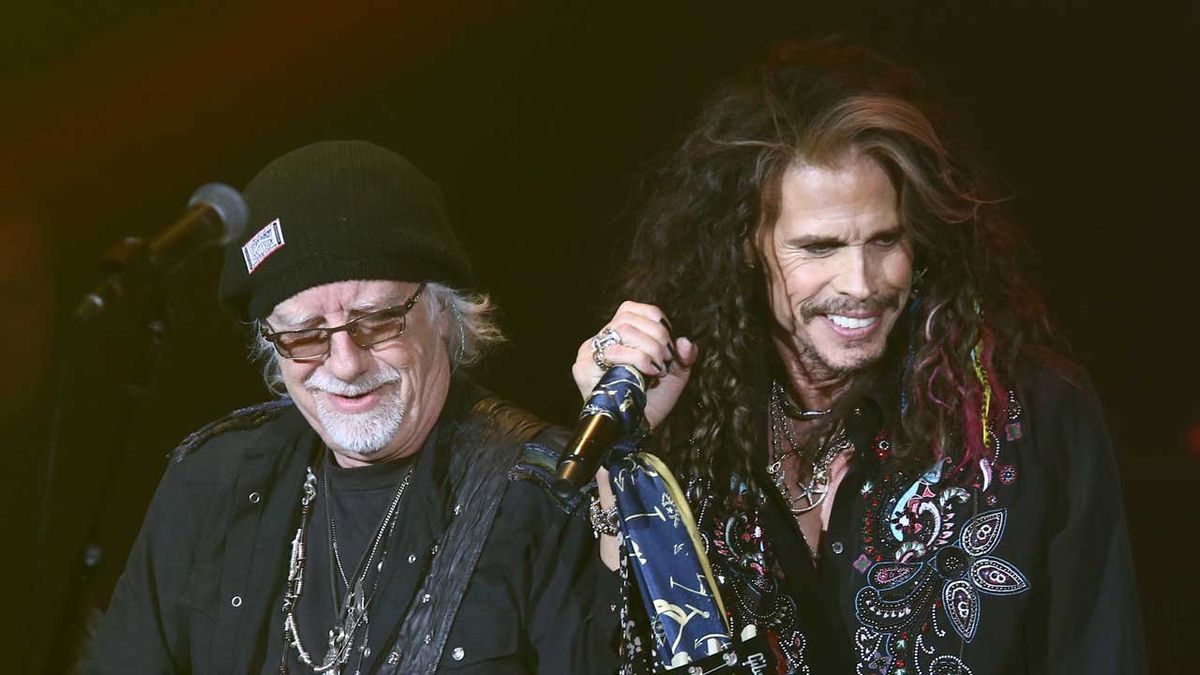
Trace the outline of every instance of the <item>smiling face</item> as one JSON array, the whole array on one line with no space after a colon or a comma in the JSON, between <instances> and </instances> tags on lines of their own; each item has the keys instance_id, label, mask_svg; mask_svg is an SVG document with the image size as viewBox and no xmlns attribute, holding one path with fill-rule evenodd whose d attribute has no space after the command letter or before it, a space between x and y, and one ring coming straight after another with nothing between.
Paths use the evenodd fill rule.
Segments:
<instances>
[{"instance_id":1,"label":"smiling face","mask_svg":"<svg viewBox=\"0 0 1200 675\"><path fill-rule=\"evenodd\" d=\"M354 466L404 457L419 451L441 412L449 386L451 368L446 348L444 316L432 314L428 302L418 302L408 314L403 335L367 348L358 347L345 330L332 335L327 356L310 360L291 360L277 355L286 389L302 413L344 466ZM280 303L266 320L273 332L340 325L361 315L403 303L418 288L416 283L385 281L343 281L310 288Z\"/></svg>"},{"instance_id":2,"label":"smiling face","mask_svg":"<svg viewBox=\"0 0 1200 675\"><path fill-rule=\"evenodd\" d=\"M763 229L759 236L759 253L768 271L768 290L772 312L779 328L776 345L797 386L814 386L844 378L882 357L887 339L910 295L912 270L912 250L898 215L896 191L884 170L873 160L854 154L832 168L798 164L789 168L782 178L779 216L773 227Z\"/></svg>"}]
</instances>

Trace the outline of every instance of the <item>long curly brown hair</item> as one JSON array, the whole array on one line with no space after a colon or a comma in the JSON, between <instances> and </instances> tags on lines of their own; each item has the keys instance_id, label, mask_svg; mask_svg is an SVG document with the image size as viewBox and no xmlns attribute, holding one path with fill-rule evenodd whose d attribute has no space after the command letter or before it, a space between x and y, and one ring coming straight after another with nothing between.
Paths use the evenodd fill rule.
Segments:
<instances>
[{"instance_id":1,"label":"long curly brown hair","mask_svg":"<svg viewBox=\"0 0 1200 675\"><path fill-rule=\"evenodd\" d=\"M730 473L751 479L754 453L764 440L767 387L779 364L769 335L776 328L769 312L763 268L748 266L744 246L778 218L782 174L796 162L831 167L854 153L872 159L885 169L897 190L899 214L912 244L917 279L912 302L892 333L883 359L855 376L845 403L866 389L890 389L896 404L885 411L899 460L923 465L948 455L961 467L974 467L988 451L984 429L1003 412L1005 387L1014 380L1016 363L1055 341L1042 304L1017 268L1015 238L976 173L935 129L936 108L925 98L916 75L860 48L829 42L783 45L766 64L718 90L679 149L647 180L623 296L663 307L679 334L689 336L702 350L680 402L653 435L652 446L684 479L725 477L712 483L714 492L730 499ZM989 388L995 400L985 421L981 404Z\"/></svg>"}]
</instances>

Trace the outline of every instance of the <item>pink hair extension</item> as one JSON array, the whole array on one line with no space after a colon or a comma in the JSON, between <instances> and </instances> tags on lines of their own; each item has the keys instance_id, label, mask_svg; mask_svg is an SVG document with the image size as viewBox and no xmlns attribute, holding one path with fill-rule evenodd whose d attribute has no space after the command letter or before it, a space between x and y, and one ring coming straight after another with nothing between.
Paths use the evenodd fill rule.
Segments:
<instances>
[{"instance_id":1,"label":"pink hair extension","mask_svg":"<svg viewBox=\"0 0 1200 675\"><path fill-rule=\"evenodd\" d=\"M964 396L964 404L965 450L955 467L957 471L973 466L983 457L987 455L987 448L984 447L982 439L983 421L980 412L980 403L983 397L974 393Z\"/></svg>"},{"instance_id":2,"label":"pink hair extension","mask_svg":"<svg viewBox=\"0 0 1200 675\"><path fill-rule=\"evenodd\" d=\"M933 368L927 381L925 394L934 402L943 408L950 409L951 405L937 396L934 390L934 382L937 378L939 372L942 368L941 363Z\"/></svg>"}]
</instances>

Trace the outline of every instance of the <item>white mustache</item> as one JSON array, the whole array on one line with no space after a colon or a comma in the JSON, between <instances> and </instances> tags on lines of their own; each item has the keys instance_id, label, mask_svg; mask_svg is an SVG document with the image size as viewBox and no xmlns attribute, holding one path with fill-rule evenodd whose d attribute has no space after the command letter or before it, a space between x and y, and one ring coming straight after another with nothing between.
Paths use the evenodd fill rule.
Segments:
<instances>
[{"instance_id":1,"label":"white mustache","mask_svg":"<svg viewBox=\"0 0 1200 675\"><path fill-rule=\"evenodd\" d=\"M394 383L400 379L400 372L388 366L387 370L362 376L351 382L345 382L327 373L321 369L316 370L303 382L306 388L348 397L359 396L370 392L384 385Z\"/></svg>"}]
</instances>

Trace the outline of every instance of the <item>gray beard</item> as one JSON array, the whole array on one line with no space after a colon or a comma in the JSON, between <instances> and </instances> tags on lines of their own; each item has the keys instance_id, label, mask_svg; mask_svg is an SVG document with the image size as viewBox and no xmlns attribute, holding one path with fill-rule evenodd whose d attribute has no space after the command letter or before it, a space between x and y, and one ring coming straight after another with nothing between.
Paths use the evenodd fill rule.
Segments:
<instances>
[{"instance_id":1,"label":"gray beard","mask_svg":"<svg viewBox=\"0 0 1200 675\"><path fill-rule=\"evenodd\" d=\"M348 414L331 410L320 397L316 397L317 415L336 450L355 455L367 457L376 454L385 448L396 435L405 417L406 410L399 398L398 388L381 400L375 408L364 413Z\"/></svg>"}]
</instances>

